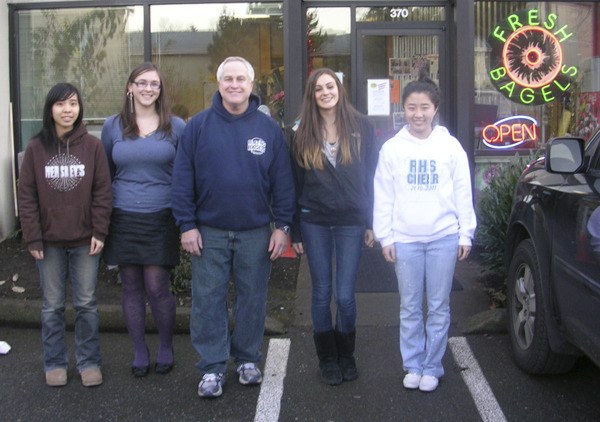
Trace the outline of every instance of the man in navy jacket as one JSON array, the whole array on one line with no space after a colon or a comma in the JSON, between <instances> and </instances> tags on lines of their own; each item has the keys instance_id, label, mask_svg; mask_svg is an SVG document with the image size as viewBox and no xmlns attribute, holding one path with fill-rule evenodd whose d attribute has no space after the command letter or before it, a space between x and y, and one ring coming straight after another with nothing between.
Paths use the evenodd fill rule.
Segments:
<instances>
[{"instance_id":1,"label":"man in navy jacket","mask_svg":"<svg viewBox=\"0 0 600 422\"><path fill-rule=\"evenodd\" d=\"M182 233L181 240L183 249L192 255L192 288L193 302L190 323L192 343L201 357L197 365L202 375L197 392L202 397L221 396L228 359L233 356L241 384L258 385L263 379L258 365L265 324L267 288L272 262L288 248L288 234L295 207L294 187L289 154L280 128L275 121L258 110L260 99L252 93L254 70L248 61L240 57L227 57L217 70L218 89L213 98L212 106L194 116L187 125L180 142L174 167L172 209ZM235 284L234 329L230 335L227 308L227 295L231 275ZM270 230L273 221L276 229Z\"/></svg>"}]
</instances>

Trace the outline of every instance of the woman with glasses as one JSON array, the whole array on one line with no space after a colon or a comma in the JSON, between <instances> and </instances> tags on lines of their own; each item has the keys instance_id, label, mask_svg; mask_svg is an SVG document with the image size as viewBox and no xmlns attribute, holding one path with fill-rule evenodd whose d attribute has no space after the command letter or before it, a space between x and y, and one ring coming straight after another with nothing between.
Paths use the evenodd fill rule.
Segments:
<instances>
[{"instance_id":1,"label":"woman with glasses","mask_svg":"<svg viewBox=\"0 0 600 422\"><path fill-rule=\"evenodd\" d=\"M89 134L83 122L83 105L78 91L72 84L60 83L49 89L44 106L42 129L27 145L19 177L19 210L24 242L37 264L43 296L43 303L41 312L44 368L47 385L55 387L64 386L67 382L68 355L65 334L65 299L67 276L70 280L73 306L75 310L75 350L76 366L84 386L91 387L103 383L99 339L99 317L95 293L99 261L108 229L111 210L111 194L109 168L101 143L97 138Z\"/></svg>"},{"instance_id":2,"label":"woman with glasses","mask_svg":"<svg viewBox=\"0 0 600 422\"><path fill-rule=\"evenodd\" d=\"M134 376L143 378L150 372L150 356L145 337L146 295L150 305L154 321L159 333L159 344L154 367L156 373L165 374L172 369L174 362L172 339L175 321L176 301L170 290L170 269L179 264L179 236L171 211L171 173L178 143L185 124L183 120L172 115L168 102L164 81L157 66L151 63L143 63L132 71L125 86L122 112L107 119L103 127L101 136L111 169L113 197L113 211L104 256L107 265L118 265L122 288L122 307L126 325L133 344L134 357L131 369Z\"/></svg>"}]
</instances>

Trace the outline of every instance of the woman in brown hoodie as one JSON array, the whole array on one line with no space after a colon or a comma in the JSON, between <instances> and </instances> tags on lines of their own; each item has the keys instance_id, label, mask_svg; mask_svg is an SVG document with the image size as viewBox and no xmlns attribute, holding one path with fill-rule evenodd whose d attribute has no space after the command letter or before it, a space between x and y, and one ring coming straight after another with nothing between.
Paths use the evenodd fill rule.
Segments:
<instances>
[{"instance_id":1,"label":"woman in brown hoodie","mask_svg":"<svg viewBox=\"0 0 600 422\"><path fill-rule=\"evenodd\" d=\"M95 292L99 259L108 230L112 199L110 174L105 153L99 140L88 133L83 121L83 105L78 90L69 83L59 83L50 89L45 101L42 129L27 145L19 177L19 207L23 238L38 267L43 295L43 304L41 313L44 367L46 382L49 386L61 386L67 383L68 356L65 339L65 295L67 276L72 284L73 303L76 313L75 325L76 367L81 376L82 384L87 387L102 384L102 379L98 329L99 321Z\"/></svg>"}]
</instances>

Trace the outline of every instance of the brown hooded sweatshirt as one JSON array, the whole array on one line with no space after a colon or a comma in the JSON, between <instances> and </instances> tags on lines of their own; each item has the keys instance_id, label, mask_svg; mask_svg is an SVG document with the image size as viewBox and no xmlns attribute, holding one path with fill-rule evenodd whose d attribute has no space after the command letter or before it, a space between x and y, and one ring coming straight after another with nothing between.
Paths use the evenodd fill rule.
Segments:
<instances>
[{"instance_id":1,"label":"brown hooded sweatshirt","mask_svg":"<svg viewBox=\"0 0 600 422\"><path fill-rule=\"evenodd\" d=\"M107 234L112 205L111 181L107 159L101 142L95 137L89 134L83 124L69 136L50 149L46 149L39 138L34 138L28 143L20 172L18 186L20 219L24 240L29 250L43 250L44 245L54 247L75 247L89 244L92 236L103 242Z\"/></svg>"}]
</instances>

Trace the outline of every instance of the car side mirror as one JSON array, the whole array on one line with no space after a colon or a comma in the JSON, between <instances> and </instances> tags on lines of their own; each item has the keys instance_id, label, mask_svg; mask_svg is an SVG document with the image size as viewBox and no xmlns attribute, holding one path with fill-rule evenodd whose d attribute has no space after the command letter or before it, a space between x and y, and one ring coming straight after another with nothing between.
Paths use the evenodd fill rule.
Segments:
<instances>
[{"instance_id":1,"label":"car side mirror","mask_svg":"<svg viewBox=\"0 0 600 422\"><path fill-rule=\"evenodd\" d=\"M584 140L580 138L564 138L555 138L549 141L546 147L545 162L546 170L553 173L573 174L581 171L584 159Z\"/></svg>"}]
</instances>

